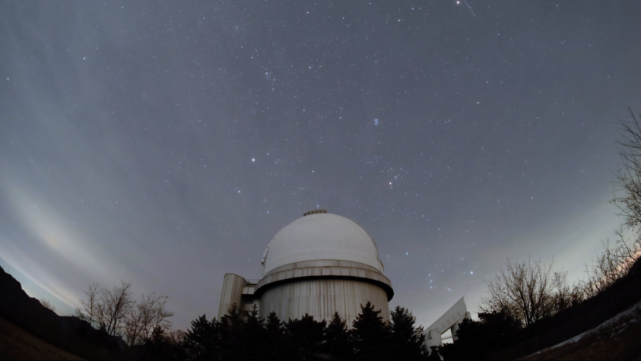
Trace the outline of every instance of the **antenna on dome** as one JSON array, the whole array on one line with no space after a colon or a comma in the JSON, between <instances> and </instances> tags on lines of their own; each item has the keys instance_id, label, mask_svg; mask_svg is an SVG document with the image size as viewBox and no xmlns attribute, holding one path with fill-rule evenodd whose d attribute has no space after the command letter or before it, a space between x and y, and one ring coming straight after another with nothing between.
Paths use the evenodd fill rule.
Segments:
<instances>
[{"instance_id":1,"label":"antenna on dome","mask_svg":"<svg viewBox=\"0 0 641 361\"><path fill-rule=\"evenodd\" d=\"M303 215L304 217L310 215L314 214L318 214L327 213L327 210L321 209L316 209L318 210L309 211L304 213Z\"/></svg>"}]
</instances>

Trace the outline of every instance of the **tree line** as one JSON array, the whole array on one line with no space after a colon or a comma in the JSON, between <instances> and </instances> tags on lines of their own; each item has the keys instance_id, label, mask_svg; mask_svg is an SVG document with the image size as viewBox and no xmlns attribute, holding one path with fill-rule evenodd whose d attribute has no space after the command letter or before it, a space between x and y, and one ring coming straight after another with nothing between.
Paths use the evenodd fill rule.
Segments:
<instances>
[{"instance_id":1,"label":"tree line","mask_svg":"<svg viewBox=\"0 0 641 361\"><path fill-rule=\"evenodd\" d=\"M392 359L415 360L427 359L427 353L423 346L424 336L422 326L415 326L415 317L406 309L400 306L391 312L391 321L385 322L379 311L369 301L365 306L361 305L361 312L349 328L346 321L336 312L330 321L318 321L306 314L299 319L281 321L273 311L266 319L259 318L256 307L244 318L235 305L221 318L208 320L204 314L191 322L191 326L180 345L185 359L194 360L316 360L324 359L339 360L388 360Z\"/></svg>"},{"instance_id":2,"label":"tree line","mask_svg":"<svg viewBox=\"0 0 641 361\"><path fill-rule=\"evenodd\" d=\"M384 321L380 311L369 302L361 307L361 311L350 327L345 320L336 312L332 319L319 321L307 314L298 319L283 321L273 312L265 319L259 317L256 305L249 313L242 313L235 304L221 319L208 319L204 314L191 322L191 328L186 332L172 331L169 319L174 314L165 309L167 296L143 295L139 302L135 302L132 296L131 284L123 281L120 286L109 289L101 287L97 284L90 284L76 312L76 316L89 322L105 335L121 337L128 347L124 352L128 358L159 360L318 360L322 359L341 360L386 360L391 359L420 360L428 358L428 353L423 345L425 337L422 326L416 326L416 318L408 309L397 306L390 314L390 321Z\"/></svg>"}]
</instances>

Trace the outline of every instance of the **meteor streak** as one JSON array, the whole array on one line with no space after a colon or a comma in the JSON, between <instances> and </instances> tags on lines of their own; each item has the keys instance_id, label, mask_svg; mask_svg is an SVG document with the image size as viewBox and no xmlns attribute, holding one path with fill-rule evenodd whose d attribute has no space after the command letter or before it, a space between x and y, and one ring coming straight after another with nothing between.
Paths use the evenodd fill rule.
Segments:
<instances>
[{"instance_id":1,"label":"meteor streak","mask_svg":"<svg viewBox=\"0 0 641 361\"><path fill-rule=\"evenodd\" d=\"M476 16L471 7L467 2L468 1L464 0L463 1L470 11L475 18Z\"/></svg>"}]
</instances>

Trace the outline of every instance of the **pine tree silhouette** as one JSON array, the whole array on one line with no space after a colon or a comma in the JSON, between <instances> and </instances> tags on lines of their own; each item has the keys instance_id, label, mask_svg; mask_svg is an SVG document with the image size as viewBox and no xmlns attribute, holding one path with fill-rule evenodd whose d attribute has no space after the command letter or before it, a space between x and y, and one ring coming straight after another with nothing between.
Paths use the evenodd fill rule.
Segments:
<instances>
[{"instance_id":1,"label":"pine tree silhouette","mask_svg":"<svg viewBox=\"0 0 641 361\"><path fill-rule=\"evenodd\" d=\"M353 358L353 347L350 333L349 332L346 321L341 318L337 311L333 317L331 322L326 325L325 332L325 338L324 351L334 359L339 360L347 360Z\"/></svg>"},{"instance_id":2,"label":"pine tree silhouette","mask_svg":"<svg viewBox=\"0 0 641 361\"><path fill-rule=\"evenodd\" d=\"M390 341L390 329L389 325L385 323L380 315L381 310L376 311L373 305L368 301L366 305L361 307L362 310L357 319L353 321L352 334L354 342L354 349L357 359L364 360L386 360L394 356L389 354L388 345Z\"/></svg>"},{"instance_id":3,"label":"pine tree silhouette","mask_svg":"<svg viewBox=\"0 0 641 361\"><path fill-rule=\"evenodd\" d=\"M190 359L197 360L211 360L219 358L220 348L219 329L218 324L214 318L210 323L207 319L205 314L191 322L191 329L186 332L185 338L182 343L183 348L188 355Z\"/></svg>"},{"instance_id":4,"label":"pine tree silhouette","mask_svg":"<svg viewBox=\"0 0 641 361\"><path fill-rule=\"evenodd\" d=\"M405 360L418 360L427 358L427 353L423 346L425 338L422 327L414 327L416 319L406 308L398 306L391 313L392 324L390 346L390 352L397 358Z\"/></svg>"},{"instance_id":5,"label":"pine tree silhouette","mask_svg":"<svg viewBox=\"0 0 641 361\"><path fill-rule=\"evenodd\" d=\"M313 319L313 316L306 314L300 319L290 320L285 326L292 343L301 354L304 359L309 359L315 354L321 351L320 347L323 341L324 331L326 325L326 321L319 322Z\"/></svg>"}]
</instances>

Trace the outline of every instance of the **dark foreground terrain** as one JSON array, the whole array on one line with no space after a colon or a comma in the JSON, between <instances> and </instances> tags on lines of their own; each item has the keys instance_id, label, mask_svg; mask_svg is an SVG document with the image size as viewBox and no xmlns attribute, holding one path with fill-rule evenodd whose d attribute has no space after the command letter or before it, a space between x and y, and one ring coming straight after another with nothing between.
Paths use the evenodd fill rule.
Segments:
<instances>
[{"instance_id":1,"label":"dark foreground terrain","mask_svg":"<svg viewBox=\"0 0 641 361\"><path fill-rule=\"evenodd\" d=\"M524 358L524 360L547 360L551 359L560 360L615 360L619 359L628 360L641 360L641 303L631 308L596 328L563 343Z\"/></svg>"},{"instance_id":2,"label":"dark foreground terrain","mask_svg":"<svg viewBox=\"0 0 641 361\"><path fill-rule=\"evenodd\" d=\"M80 360L82 359L68 352L64 351L41 340L28 333L5 319L0 317L0 360Z\"/></svg>"},{"instance_id":3,"label":"dark foreground terrain","mask_svg":"<svg viewBox=\"0 0 641 361\"><path fill-rule=\"evenodd\" d=\"M102 335L87 323L74 317L62 317L41 305L39 301L26 295L18 282L0 268L0 360L64 360L97 359L128 359L141 358L128 351L121 339ZM550 359L569 360L573 359L602 360L624 359L641 360L641 302L595 328L570 340L523 358L525 360L545 360Z\"/></svg>"},{"instance_id":4,"label":"dark foreground terrain","mask_svg":"<svg viewBox=\"0 0 641 361\"><path fill-rule=\"evenodd\" d=\"M86 359L130 359L126 353L126 346L121 338L110 336L97 330L87 322L76 317L60 316L44 306L36 299L30 297L26 294L17 280L0 268L0 333L2 337L0 341L0 357L15 359L77 359L76 355ZM64 357L59 353L65 351Z\"/></svg>"}]
</instances>

